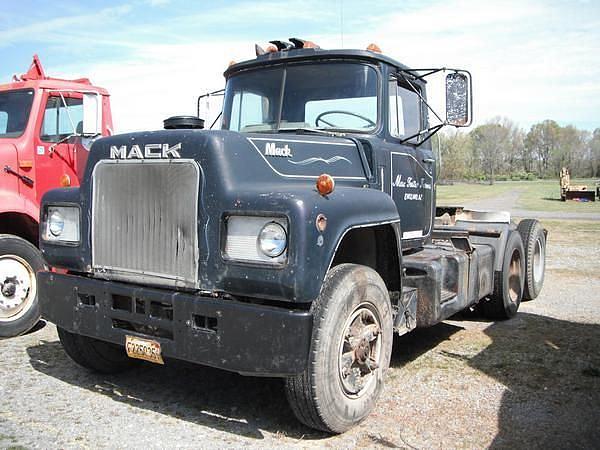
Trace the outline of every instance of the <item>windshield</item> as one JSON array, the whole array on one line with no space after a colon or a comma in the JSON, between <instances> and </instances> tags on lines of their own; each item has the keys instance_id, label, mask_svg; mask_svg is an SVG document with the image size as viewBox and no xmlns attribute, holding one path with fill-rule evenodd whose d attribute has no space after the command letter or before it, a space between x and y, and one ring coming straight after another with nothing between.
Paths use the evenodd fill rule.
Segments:
<instances>
[{"instance_id":1,"label":"windshield","mask_svg":"<svg viewBox=\"0 0 600 450\"><path fill-rule=\"evenodd\" d=\"M33 99L34 93L31 88L26 90L21 90L0 92L0 138L12 138L21 136L25 130L28 120Z\"/></svg>"},{"instance_id":2,"label":"windshield","mask_svg":"<svg viewBox=\"0 0 600 450\"><path fill-rule=\"evenodd\" d=\"M367 65L359 63L333 63L293 64L266 69L243 72L230 78L226 84L223 114L223 129L244 132L257 132L305 129L336 130L366 132L377 127L377 73L375 69Z\"/></svg>"}]
</instances>

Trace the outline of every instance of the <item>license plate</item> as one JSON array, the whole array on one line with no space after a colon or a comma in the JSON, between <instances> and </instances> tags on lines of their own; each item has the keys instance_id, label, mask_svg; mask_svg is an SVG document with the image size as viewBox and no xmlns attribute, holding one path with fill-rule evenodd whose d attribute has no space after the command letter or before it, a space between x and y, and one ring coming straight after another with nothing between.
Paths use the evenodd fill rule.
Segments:
<instances>
[{"instance_id":1,"label":"license plate","mask_svg":"<svg viewBox=\"0 0 600 450\"><path fill-rule=\"evenodd\" d=\"M126 342L125 346L127 354L130 358L140 359L159 364L164 364L161 352L161 347L159 342L152 340L126 335Z\"/></svg>"}]
</instances>

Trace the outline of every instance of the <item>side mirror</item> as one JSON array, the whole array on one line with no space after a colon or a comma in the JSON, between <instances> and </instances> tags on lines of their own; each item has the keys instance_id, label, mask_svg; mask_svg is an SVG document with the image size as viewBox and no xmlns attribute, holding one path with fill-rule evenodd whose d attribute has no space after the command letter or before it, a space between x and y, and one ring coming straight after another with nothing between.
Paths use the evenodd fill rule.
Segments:
<instances>
[{"instance_id":1,"label":"side mirror","mask_svg":"<svg viewBox=\"0 0 600 450\"><path fill-rule=\"evenodd\" d=\"M472 88L471 77L469 73L465 71L456 71L446 75L446 123L456 127L468 127L472 122Z\"/></svg>"},{"instance_id":2,"label":"side mirror","mask_svg":"<svg viewBox=\"0 0 600 450\"><path fill-rule=\"evenodd\" d=\"M84 136L96 136L102 134L102 96L94 93L83 93L83 129L80 133L77 129L78 134L82 134Z\"/></svg>"}]
</instances>

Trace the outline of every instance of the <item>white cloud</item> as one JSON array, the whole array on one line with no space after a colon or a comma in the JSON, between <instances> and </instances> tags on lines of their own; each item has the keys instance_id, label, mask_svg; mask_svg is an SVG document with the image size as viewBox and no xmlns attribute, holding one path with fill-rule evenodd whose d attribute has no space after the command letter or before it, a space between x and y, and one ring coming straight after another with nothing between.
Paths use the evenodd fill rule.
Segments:
<instances>
[{"instance_id":1,"label":"white cloud","mask_svg":"<svg viewBox=\"0 0 600 450\"><path fill-rule=\"evenodd\" d=\"M70 35L73 29L79 29L93 26L108 20L113 20L130 12L132 8L129 4L126 4L114 7L106 8L99 11L91 12L83 14L50 18L23 26L0 30L0 48L11 45L18 44L24 41L57 42L64 44L69 42L65 40L65 32ZM72 42L73 46L78 42Z\"/></svg>"},{"instance_id":2,"label":"white cloud","mask_svg":"<svg viewBox=\"0 0 600 450\"><path fill-rule=\"evenodd\" d=\"M162 128L162 120L174 115L196 115L196 99L200 94L222 88L224 84L223 73L231 60L244 60L252 57L253 47L247 42L230 42L225 43L210 43L167 45L140 47L135 56L126 63L116 65L109 62L102 62L91 65L88 69L93 82L110 90L115 130L121 132Z\"/></svg>"}]
</instances>

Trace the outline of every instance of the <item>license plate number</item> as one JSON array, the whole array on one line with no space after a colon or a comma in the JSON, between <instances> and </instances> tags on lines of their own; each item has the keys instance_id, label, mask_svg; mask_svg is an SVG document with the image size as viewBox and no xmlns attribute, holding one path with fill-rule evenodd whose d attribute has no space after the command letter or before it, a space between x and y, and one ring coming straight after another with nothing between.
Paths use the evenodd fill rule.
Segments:
<instances>
[{"instance_id":1,"label":"license plate number","mask_svg":"<svg viewBox=\"0 0 600 450\"><path fill-rule=\"evenodd\" d=\"M125 346L127 354L130 358L135 358L159 364L164 364L162 356L161 347L159 342L152 340L126 335L126 341Z\"/></svg>"}]
</instances>

